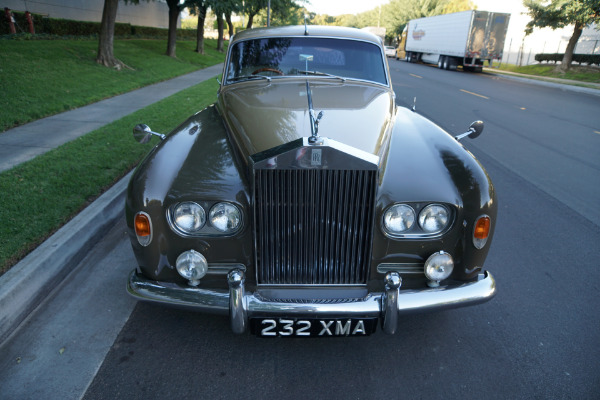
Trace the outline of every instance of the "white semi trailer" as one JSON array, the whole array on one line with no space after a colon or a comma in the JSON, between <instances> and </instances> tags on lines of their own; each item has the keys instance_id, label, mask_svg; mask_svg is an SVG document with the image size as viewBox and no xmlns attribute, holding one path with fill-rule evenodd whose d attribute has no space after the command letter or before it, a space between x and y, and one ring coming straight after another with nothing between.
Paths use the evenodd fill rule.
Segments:
<instances>
[{"instance_id":1,"label":"white semi trailer","mask_svg":"<svg viewBox=\"0 0 600 400\"><path fill-rule=\"evenodd\" d=\"M410 62L422 61L428 63L437 64L440 69L455 69L459 66L471 71L481 71L484 61L488 61L490 66L494 60L501 60L510 14L475 10L468 11L410 20L402 34L397 53L397 58L405 59Z\"/></svg>"}]
</instances>

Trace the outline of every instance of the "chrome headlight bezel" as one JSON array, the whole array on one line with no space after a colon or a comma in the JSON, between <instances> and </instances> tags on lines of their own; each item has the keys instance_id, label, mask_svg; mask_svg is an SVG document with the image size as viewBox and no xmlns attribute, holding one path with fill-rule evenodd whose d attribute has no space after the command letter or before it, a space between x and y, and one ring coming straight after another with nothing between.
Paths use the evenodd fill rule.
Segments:
<instances>
[{"instance_id":1,"label":"chrome headlight bezel","mask_svg":"<svg viewBox=\"0 0 600 400\"><path fill-rule=\"evenodd\" d=\"M244 221L243 208L231 202L223 201L183 201L170 205L166 210L166 216L168 224L172 231L182 237L227 237L232 236L240 232L244 225ZM178 208L189 203L193 203L202 209L204 213L204 222L201 227L195 231L189 231L184 229L176 223L176 212ZM236 210L238 217L238 222L236 228L224 231L211 224L211 212L219 205L225 205L225 207L232 208Z\"/></svg>"},{"instance_id":2,"label":"chrome headlight bezel","mask_svg":"<svg viewBox=\"0 0 600 400\"><path fill-rule=\"evenodd\" d=\"M394 203L385 208L380 218L380 227L386 237L393 239L410 239L433 238L441 237L445 234L453 227L456 216L456 212L453 206L440 203L416 202L405 202L403 203ZM387 227L385 219L388 214L398 207L408 207L415 211L415 220L411 227L401 232L394 232ZM445 211L447 218L445 225L440 229L433 231L428 231L424 229L419 221L423 213L429 211L434 207L440 207Z\"/></svg>"}]
</instances>

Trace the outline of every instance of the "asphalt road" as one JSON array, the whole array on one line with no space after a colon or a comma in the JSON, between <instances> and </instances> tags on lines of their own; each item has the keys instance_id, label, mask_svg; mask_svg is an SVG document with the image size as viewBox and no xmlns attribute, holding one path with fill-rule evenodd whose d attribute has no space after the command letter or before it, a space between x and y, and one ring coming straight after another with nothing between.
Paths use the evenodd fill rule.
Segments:
<instances>
[{"instance_id":1,"label":"asphalt road","mask_svg":"<svg viewBox=\"0 0 600 400\"><path fill-rule=\"evenodd\" d=\"M447 71L390 60L398 104L412 106L415 96L417 111L451 132L462 133L475 118L487 123L482 137L464 142L486 168L495 184L500 206L495 238L485 267L495 274L500 293L491 302L474 307L405 317L395 337L379 332L368 338L323 339L264 339L230 333L228 319L134 302L123 292L127 271L134 267L122 225L115 227L61 288L39 310L46 315L43 322L33 316L6 349L0 382L0 398L76 398L95 399L118 398L325 398L366 399L377 398L546 399L550 398L597 399L600 392L600 297L596 294L600 273L597 262L600 239L600 181L600 97L579 94L477 74Z\"/></svg>"}]
</instances>

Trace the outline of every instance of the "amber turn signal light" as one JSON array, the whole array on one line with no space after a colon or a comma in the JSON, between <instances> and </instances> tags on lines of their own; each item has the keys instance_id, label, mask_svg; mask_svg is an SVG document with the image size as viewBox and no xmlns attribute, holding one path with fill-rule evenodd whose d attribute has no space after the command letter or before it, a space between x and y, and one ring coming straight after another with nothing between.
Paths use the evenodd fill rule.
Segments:
<instances>
[{"instance_id":1,"label":"amber turn signal light","mask_svg":"<svg viewBox=\"0 0 600 400\"><path fill-rule=\"evenodd\" d=\"M479 217L475 223L473 233L473 242L474 246L478 249L482 249L485 245L487 241L490 232L491 222L489 216L485 215Z\"/></svg>"},{"instance_id":2,"label":"amber turn signal light","mask_svg":"<svg viewBox=\"0 0 600 400\"><path fill-rule=\"evenodd\" d=\"M136 235L141 236L149 236L150 234L150 225L148 217L144 214L137 214L135 218L135 227Z\"/></svg>"},{"instance_id":3,"label":"amber turn signal light","mask_svg":"<svg viewBox=\"0 0 600 400\"><path fill-rule=\"evenodd\" d=\"M488 237L490 228L490 218L486 216L481 216L477 221L475 225L474 234L474 238L479 239L485 239Z\"/></svg>"},{"instance_id":4,"label":"amber turn signal light","mask_svg":"<svg viewBox=\"0 0 600 400\"><path fill-rule=\"evenodd\" d=\"M151 242L152 238L152 232L151 223L149 215L143 212L136 213L134 220L134 229L139 243L143 246L147 246Z\"/></svg>"}]
</instances>

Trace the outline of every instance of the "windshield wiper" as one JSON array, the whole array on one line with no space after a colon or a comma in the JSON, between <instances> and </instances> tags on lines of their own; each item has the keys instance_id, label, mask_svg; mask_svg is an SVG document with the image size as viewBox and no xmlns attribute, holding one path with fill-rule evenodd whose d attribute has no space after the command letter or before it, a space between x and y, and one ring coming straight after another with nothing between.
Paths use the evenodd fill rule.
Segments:
<instances>
[{"instance_id":1,"label":"windshield wiper","mask_svg":"<svg viewBox=\"0 0 600 400\"><path fill-rule=\"evenodd\" d=\"M244 76L239 76L228 79L228 81L238 81L242 80L261 79L265 79L269 81L270 82L271 81L271 77L262 75L242 75Z\"/></svg>"},{"instance_id":2,"label":"windshield wiper","mask_svg":"<svg viewBox=\"0 0 600 400\"><path fill-rule=\"evenodd\" d=\"M318 71L299 70L298 72L302 74L309 75L321 76L326 77L334 78L342 80L342 82L346 82L346 78L339 76L331 74Z\"/></svg>"}]
</instances>

